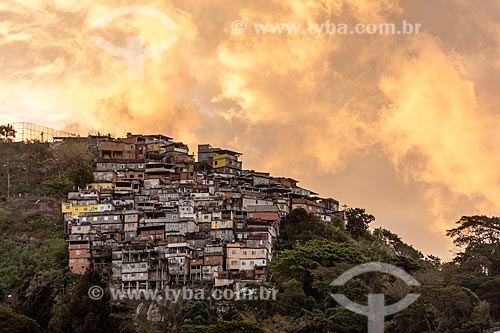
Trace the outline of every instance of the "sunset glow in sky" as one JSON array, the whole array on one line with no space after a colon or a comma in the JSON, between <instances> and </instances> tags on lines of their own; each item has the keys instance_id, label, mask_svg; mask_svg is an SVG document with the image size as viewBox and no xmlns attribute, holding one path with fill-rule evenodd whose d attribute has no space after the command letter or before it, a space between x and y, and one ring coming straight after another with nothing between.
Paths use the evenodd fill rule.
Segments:
<instances>
[{"instance_id":1,"label":"sunset glow in sky","mask_svg":"<svg viewBox=\"0 0 500 333\"><path fill-rule=\"evenodd\" d=\"M124 1L8 0L0 3L0 124L27 121L84 135L98 131L120 136L126 133L162 133L184 142L195 152L197 143L207 143L243 152L243 167L300 180L300 185L355 207L363 207L377 217L377 224L391 230L425 253L450 259L452 246L445 233L461 216L475 214L500 215L500 137L497 133L500 123L498 107L500 98L500 2L496 0L331 0L177 1L163 0L134 3ZM258 35L252 29L253 22L323 22L327 21L351 24L407 21L422 24L421 33L412 35ZM99 36L122 48L127 48L127 37L140 35L146 47L154 46L173 34L179 38L172 46L160 54L144 60L144 75L140 81L128 78L127 61L113 56L95 44L91 37ZM91 25L114 9L126 5L149 6L170 17L178 27L172 32L155 19L142 15L125 15L96 30ZM245 33L233 34L230 27L235 20L244 20L249 26Z\"/></svg>"}]
</instances>

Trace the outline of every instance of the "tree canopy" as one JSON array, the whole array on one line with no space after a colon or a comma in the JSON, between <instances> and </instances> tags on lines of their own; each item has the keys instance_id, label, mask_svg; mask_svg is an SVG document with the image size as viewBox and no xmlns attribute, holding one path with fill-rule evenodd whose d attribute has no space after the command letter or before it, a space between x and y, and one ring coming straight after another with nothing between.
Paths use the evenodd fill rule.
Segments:
<instances>
[{"instance_id":1,"label":"tree canopy","mask_svg":"<svg viewBox=\"0 0 500 333\"><path fill-rule=\"evenodd\" d=\"M14 129L13 125L9 124L5 125L0 125L0 142L12 142L15 138L16 134L16 130Z\"/></svg>"}]
</instances>

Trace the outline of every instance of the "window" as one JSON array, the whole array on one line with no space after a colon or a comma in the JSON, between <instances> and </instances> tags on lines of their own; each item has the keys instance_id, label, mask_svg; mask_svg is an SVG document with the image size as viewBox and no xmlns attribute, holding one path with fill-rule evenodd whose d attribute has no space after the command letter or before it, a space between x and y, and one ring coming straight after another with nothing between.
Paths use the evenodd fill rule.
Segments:
<instances>
[{"instance_id":1,"label":"window","mask_svg":"<svg viewBox=\"0 0 500 333\"><path fill-rule=\"evenodd\" d=\"M118 216L114 216L114 219L115 221L118 220Z\"/></svg>"},{"instance_id":2,"label":"window","mask_svg":"<svg viewBox=\"0 0 500 333\"><path fill-rule=\"evenodd\" d=\"M81 250L76 250L76 255L80 255L81 254Z\"/></svg>"},{"instance_id":3,"label":"window","mask_svg":"<svg viewBox=\"0 0 500 333\"><path fill-rule=\"evenodd\" d=\"M247 251L243 251L243 255L247 255Z\"/></svg>"},{"instance_id":4,"label":"window","mask_svg":"<svg viewBox=\"0 0 500 333\"><path fill-rule=\"evenodd\" d=\"M236 250L232 250L232 255L236 255L237 251Z\"/></svg>"},{"instance_id":5,"label":"window","mask_svg":"<svg viewBox=\"0 0 500 333\"><path fill-rule=\"evenodd\" d=\"M256 255L256 251L252 251L252 255L255 256Z\"/></svg>"},{"instance_id":6,"label":"window","mask_svg":"<svg viewBox=\"0 0 500 333\"><path fill-rule=\"evenodd\" d=\"M108 221L109 217L107 216L105 216L104 219L106 221Z\"/></svg>"},{"instance_id":7,"label":"window","mask_svg":"<svg viewBox=\"0 0 500 333\"><path fill-rule=\"evenodd\" d=\"M83 263L83 259L81 257L79 260L80 263Z\"/></svg>"},{"instance_id":8,"label":"window","mask_svg":"<svg viewBox=\"0 0 500 333\"><path fill-rule=\"evenodd\" d=\"M250 261L250 266L254 266L255 265L254 261Z\"/></svg>"},{"instance_id":9,"label":"window","mask_svg":"<svg viewBox=\"0 0 500 333\"><path fill-rule=\"evenodd\" d=\"M75 261L75 259L70 259L70 261L69 259L70 263L74 263Z\"/></svg>"},{"instance_id":10,"label":"window","mask_svg":"<svg viewBox=\"0 0 500 333\"><path fill-rule=\"evenodd\" d=\"M246 265L246 261L242 261L241 263L244 267Z\"/></svg>"},{"instance_id":11,"label":"window","mask_svg":"<svg viewBox=\"0 0 500 333\"><path fill-rule=\"evenodd\" d=\"M93 221L97 221L97 217L93 217Z\"/></svg>"},{"instance_id":12,"label":"window","mask_svg":"<svg viewBox=\"0 0 500 333\"><path fill-rule=\"evenodd\" d=\"M238 261L231 261L231 266L237 266L238 265Z\"/></svg>"}]
</instances>

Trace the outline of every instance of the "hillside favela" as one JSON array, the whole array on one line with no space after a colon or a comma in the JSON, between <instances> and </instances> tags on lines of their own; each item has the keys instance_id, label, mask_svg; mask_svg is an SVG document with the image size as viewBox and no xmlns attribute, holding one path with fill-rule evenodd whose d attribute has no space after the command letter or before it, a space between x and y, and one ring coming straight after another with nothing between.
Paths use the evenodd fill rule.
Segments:
<instances>
[{"instance_id":1,"label":"hillside favela","mask_svg":"<svg viewBox=\"0 0 500 333\"><path fill-rule=\"evenodd\" d=\"M329 225L334 221L341 225L345 219L345 212L339 210L339 202L331 198L322 198L312 191L298 186L298 181L291 178L272 176L268 173L243 169L242 153L205 144L198 145L197 159L190 151L188 146L165 135L128 134L123 139L104 136L89 136L85 138L57 138L53 145L78 144L85 146L94 157L92 182L70 192L61 206L68 238L69 266L72 272L82 274L91 266L110 272L111 284L121 289L162 289L169 285L183 285L191 283L203 283L216 286L236 286L247 283L263 283L267 281L269 264L275 255L276 243L280 228L280 220L296 208L302 208Z\"/></svg>"},{"instance_id":2,"label":"hillside favela","mask_svg":"<svg viewBox=\"0 0 500 333\"><path fill-rule=\"evenodd\" d=\"M401 304L409 294L417 296L396 315L380 315L382 327L391 332L416 332L433 323L436 332L444 331L438 327L455 327L449 332L491 332L486 328L494 326L498 300L490 292L495 286L495 262L485 262L478 254L496 246L492 239L470 246L449 262L420 252L387 229L370 227L376 218L361 208L353 208L301 186L299 180L259 170L245 169L243 153L206 143L199 144L195 154L182 142L163 134L128 133L119 137L99 134L80 136L30 123L0 125L2 159L5 163L0 214L2 261L0 295L4 308L1 318L8 332L271 332L361 332L380 323L361 311L354 311L338 297L337 290L361 304L383 291L382 300ZM461 219L457 228L447 231L457 244L491 236L498 218L472 216ZM480 234L469 236L472 229ZM408 314L416 319L407 321Z\"/></svg>"}]
</instances>

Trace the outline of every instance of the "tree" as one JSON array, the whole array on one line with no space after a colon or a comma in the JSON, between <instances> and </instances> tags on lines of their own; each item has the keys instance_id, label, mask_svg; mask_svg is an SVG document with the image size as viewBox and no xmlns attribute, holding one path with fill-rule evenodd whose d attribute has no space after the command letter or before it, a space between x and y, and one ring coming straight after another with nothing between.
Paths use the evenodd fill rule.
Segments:
<instances>
[{"instance_id":1,"label":"tree","mask_svg":"<svg viewBox=\"0 0 500 333\"><path fill-rule=\"evenodd\" d=\"M369 232L368 230L369 224L375 220L374 216L366 213L365 209L361 208L349 208L346 212L347 222L346 229L353 237L357 239L361 238L365 238L369 236Z\"/></svg>"},{"instance_id":2,"label":"tree","mask_svg":"<svg viewBox=\"0 0 500 333\"><path fill-rule=\"evenodd\" d=\"M209 171L213 169L212 165L209 163L205 161L201 161L203 162L196 162L195 165L195 171Z\"/></svg>"},{"instance_id":3,"label":"tree","mask_svg":"<svg viewBox=\"0 0 500 333\"><path fill-rule=\"evenodd\" d=\"M29 290L25 293L21 292L18 300L19 304L16 310L33 319L45 330L48 326L52 313L52 307L58 292L56 289L55 283L45 283L42 285L31 290L29 289L31 280L27 279L22 289L25 290Z\"/></svg>"},{"instance_id":4,"label":"tree","mask_svg":"<svg viewBox=\"0 0 500 333\"><path fill-rule=\"evenodd\" d=\"M77 187L83 188L87 184L93 181L93 154L88 149L85 143L79 142L65 142L65 143L55 148L52 155L55 162L55 166L58 168L59 172L63 172L66 177Z\"/></svg>"},{"instance_id":5,"label":"tree","mask_svg":"<svg viewBox=\"0 0 500 333\"><path fill-rule=\"evenodd\" d=\"M16 131L14 128L11 124L6 124L8 125L0 125L0 142L12 142L15 137L16 133Z\"/></svg>"},{"instance_id":6,"label":"tree","mask_svg":"<svg viewBox=\"0 0 500 333\"><path fill-rule=\"evenodd\" d=\"M180 312L179 321L181 324L200 325L207 325L209 316L208 307L206 303L202 301L197 300L195 301L191 301L187 302Z\"/></svg>"},{"instance_id":7,"label":"tree","mask_svg":"<svg viewBox=\"0 0 500 333\"><path fill-rule=\"evenodd\" d=\"M463 216L457 223L458 227L448 230L446 235L453 238L454 244L462 249L453 260L469 271L476 272L488 276L500 274L500 218L496 217L478 216Z\"/></svg>"},{"instance_id":8,"label":"tree","mask_svg":"<svg viewBox=\"0 0 500 333\"><path fill-rule=\"evenodd\" d=\"M411 246L403 242L401 238L396 234L386 229L382 228L378 228L374 230L373 235L378 242L382 242L398 255L403 256L410 257L416 259L423 259L423 254Z\"/></svg>"},{"instance_id":9,"label":"tree","mask_svg":"<svg viewBox=\"0 0 500 333\"><path fill-rule=\"evenodd\" d=\"M211 325L206 326L194 325L185 325L181 327L180 332L183 333L264 333L265 331L253 323L242 321L221 321Z\"/></svg>"},{"instance_id":10,"label":"tree","mask_svg":"<svg viewBox=\"0 0 500 333\"><path fill-rule=\"evenodd\" d=\"M0 333L41 333L42 331L40 327L34 320L23 315L18 314L10 311L3 307L0 307Z\"/></svg>"},{"instance_id":11,"label":"tree","mask_svg":"<svg viewBox=\"0 0 500 333\"><path fill-rule=\"evenodd\" d=\"M496 217L489 217L482 215L475 215L473 216L463 216L460 220L456 222L457 226L453 229L447 230L447 236L452 237L454 243L460 250L453 260L453 262L442 265L444 274L447 283L461 286L471 290L483 301L487 301L494 319L500 319L500 235L500 218ZM480 326L485 325L475 320L476 324ZM484 311L484 305L481 311Z\"/></svg>"},{"instance_id":12,"label":"tree","mask_svg":"<svg viewBox=\"0 0 500 333\"><path fill-rule=\"evenodd\" d=\"M281 223L280 227L279 244L280 249L291 249L300 244L304 244L310 240L319 239L323 239L341 242L345 242L347 238L345 231L341 228L321 222L314 214L308 212L302 208L298 208L293 210Z\"/></svg>"},{"instance_id":13,"label":"tree","mask_svg":"<svg viewBox=\"0 0 500 333\"><path fill-rule=\"evenodd\" d=\"M49 326L49 331L56 333L105 333L112 332L113 327L110 327L110 314L111 310L110 303L110 295L107 289L107 285L103 280L99 271L90 269L81 278L78 284L70 295L67 296L52 319ZM89 289L96 286L101 287L104 292L101 298L94 300L89 297Z\"/></svg>"},{"instance_id":14,"label":"tree","mask_svg":"<svg viewBox=\"0 0 500 333\"><path fill-rule=\"evenodd\" d=\"M492 323L489 312L489 305L485 302L481 302L476 295L469 290L459 286L422 286L415 292L421 295L419 299L412 305L408 308L396 314L391 321L386 324L386 332L406 332L410 333L431 332L457 332L461 333L472 332L481 332L483 328L489 327Z\"/></svg>"},{"instance_id":15,"label":"tree","mask_svg":"<svg viewBox=\"0 0 500 333\"><path fill-rule=\"evenodd\" d=\"M355 313L348 310L342 307L334 307L336 308L328 309L325 313L328 327L331 331L340 333L361 332L365 332L367 325L367 321L366 317Z\"/></svg>"},{"instance_id":16,"label":"tree","mask_svg":"<svg viewBox=\"0 0 500 333\"><path fill-rule=\"evenodd\" d=\"M277 308L280 314L287 316L294 317L298 316L302 308L306 306L305 302L307 297L303 289L303 283L295 279L291 279L281 285L281 290L277 295Z\"/></svg>"},{"instance_id":17,"label":"tree","mask_svg":"<svg viewBox=\"0 0 500 333\"><path fill-rule=\"evenodd\" d=\"M463 247L470 249L485 244L496 244L500 238L500 218L494 217L481 216L475 215L477 216L464 216L458 221L456 223L458 227L448 230L447 231L447 236L454 238L453 241L456 246Z\"/></svg>"},{"instance_id":18,"label":"tree","mask_svg":"<svg viewBox=\"0 0 500 333\"><path fill-rule=\"evenodd\" d=\"M368 261L362 253L349 243L337 243L332 241L322 240L312 240L291 250L284 250L276 261L271 262L271 266L276 276L277 282L283 282L294 278L304 284L310 276L312 270L321 266L328 267L333 267L339 264L360 264Z\"/></svg>"},{"instance_id":19,"label":"tree","mask_svg":"<svg viewBox=\"0 0 500 333\"><path fill-rule=\"evenodd\" d=\"M64 175L57 175L43 181L42 186L46 188L47 194L54 195L59 197L63 197L70 191L74 188L74 182Z\"/></svg>"}]
</instances>

